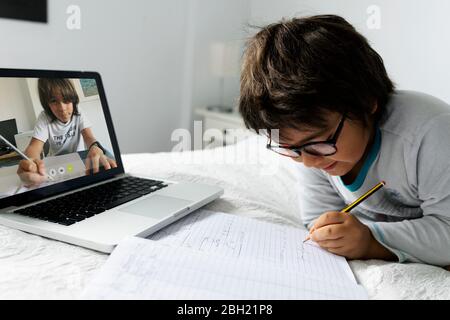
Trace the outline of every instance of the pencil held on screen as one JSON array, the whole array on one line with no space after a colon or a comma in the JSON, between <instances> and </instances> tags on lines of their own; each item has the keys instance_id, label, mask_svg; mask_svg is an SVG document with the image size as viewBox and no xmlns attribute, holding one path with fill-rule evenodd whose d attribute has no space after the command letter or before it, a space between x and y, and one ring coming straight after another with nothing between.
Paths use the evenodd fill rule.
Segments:
<instances>
[{"instance_id":1,"label":"pencil held on screen","mask_svg":"<svg viewBox=\"0 0 450 320\"><path fill-rule=\"evenodd\" d=\"M355 207L368 198L381 188L386 184L385 181L382 181L376 185L360 197L340 211L343 213L348 213ZM302 242L305 242L310 239L310 236L309 236Z\"/></svg>"},{"instance_id":2,"label":"pencil held on screen","mask_svg":"<svg viewBox=\"0 0 450 320\"><path fill-rule=\"evenodd\" d=\"M29 161L33 162L35 162L26 155L18 149L5 138L0 134L0 140L4 141L4 142L16 152L23 158ZM46 176L47 178L48 179L52 181L54 180L51 176L47 174Z\"/></svg>"}]
</instances>

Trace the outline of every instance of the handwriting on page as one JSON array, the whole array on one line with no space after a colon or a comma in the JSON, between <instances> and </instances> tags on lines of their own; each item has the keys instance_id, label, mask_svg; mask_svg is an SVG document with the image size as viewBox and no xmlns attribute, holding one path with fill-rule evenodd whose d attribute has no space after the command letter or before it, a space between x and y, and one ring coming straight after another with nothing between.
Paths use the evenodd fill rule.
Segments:
<instances>
[{"instance_id":1,"label":"handwriting on page","mask_svg":"<svg viewBox=\"0 0 450 320\"><path fill-rule=\"evenodd\" d=\"M360 299L366 297L364 289L355 284L326 281L311 278L298 272L282 270L269 264L259 263L247 258L233 259L205 253L200 251L181 247L174 247L135 237L127 239L120 244L102 268L102 272L97 275L84 292L84 298L105 299L248 299Z\"/></svg>"},{"instance_id":2,"label":"handwriting on page","mask_svg":"<svg viewBox=\"0 0 450 320\"><path fill-rule=\"evenodd\" d=\"M156 233L148 238L162 244L194 249L203 252L220 254L221 256L233 258L247 258L256 259L264 263L269 263L285 270L291 270L306 273L313 277L327 278L342 281L351 281L355 282L350 269L344 258L332 254L322 249L312 242L307 242L303 245L303 240L308 233L306 230L234 215L204 210L200 210L188 216ZM343 269L347 272L338 272Z\"/></svg>"},{"instance_id":3,"label":"handwriting on page","mask_svg":"<svg viewBox=\"0 0 450 320\"><path fill-rule=\"evenodd\" d=\"M239 216L203 210L199 210L146 239L132 237L124 241L116 248L107 262L85 291L84 298L109 299L143 298L148 299L333 299L365 299L367 295L362 287L357 284L345 259L327 252L312 243L306 243L302 247L302 242L307 232L301 229L256 220Z\"/></svg>"}]
</instances>

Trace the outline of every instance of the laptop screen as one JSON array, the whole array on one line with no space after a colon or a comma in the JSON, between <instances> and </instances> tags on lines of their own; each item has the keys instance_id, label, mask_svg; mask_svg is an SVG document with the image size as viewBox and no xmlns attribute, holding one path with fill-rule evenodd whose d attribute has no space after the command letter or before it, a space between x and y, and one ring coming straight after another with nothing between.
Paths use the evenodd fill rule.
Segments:
<instances>
[{"instance_id":1,"label":"laptop screen","mask_svg":"<svg viewBox=\"0 0 450 320\"><path fill-rule=\"evenodd\" d=\"M0 77L0 146L7 146L0 156L0 199L42 189L57 191L56 185L67 187L70 181L91 176L101 175L108 171L112 171L122 164L113 150L117 150L114 133L110 135L112 128L108 108L101 104L106 103L99 77L82 77L77 78L50 76L44 73L45 77ZM11 127L12 122L16 126L13 133Z\"/></svg>"}]
</instances>

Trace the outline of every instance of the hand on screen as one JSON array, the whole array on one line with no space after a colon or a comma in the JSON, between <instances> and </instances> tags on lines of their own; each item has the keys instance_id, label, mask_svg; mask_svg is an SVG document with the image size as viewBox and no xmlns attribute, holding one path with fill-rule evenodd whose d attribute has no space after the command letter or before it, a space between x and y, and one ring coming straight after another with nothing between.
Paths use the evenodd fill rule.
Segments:
<instances>
[{"instance_id":1,"label":"hand on screen","mask_svg":"<svg viewBox=\"0 0 450 320\"><path fill-rule=\"evenodd\" d=\"M90 150L88 154L85 162L86 170L86 175L90 174L92 169L92 173L98 173L99 171L100 166L103 166L105 170L108 170L112 168L116 168L117 166L116 161L107 157L103 152L101 149L96 146L93 146Z\"/></svg>"},{"instance_id":2,"label":"hand on screen","mask_svg":"<svg viewBox=\"0 0 450 320\"><path fill-rule=\"evenodd\" d=\"M19 167L17 173L22 181L26 187L35 186L39 185L46 181L47 181L47 175L45 171L45 166L43 160L36 160L32 161L26 160L21 160L19 163Z\"/></svg>"}]
</instances>

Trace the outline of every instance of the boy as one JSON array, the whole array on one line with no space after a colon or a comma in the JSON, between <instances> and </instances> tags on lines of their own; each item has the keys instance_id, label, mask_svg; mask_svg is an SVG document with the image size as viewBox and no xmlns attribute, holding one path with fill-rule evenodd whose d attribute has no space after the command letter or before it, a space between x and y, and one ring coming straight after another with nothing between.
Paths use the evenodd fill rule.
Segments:
<instances>
[{"instance_id":1,"label":"boy","mask_svg":"<svg viewBox=\"0 0 450 320\"><path fill-rule=\"evenodd\" d=\"M34 162L23 160L19 163L18 174L21 180L28 186L37 186L46 181L45 168L44 163L40 158L45 142L49 141L49 152L47 156L54 156L72 153L86 149L84 145L88 146L88 151L85 162L87 175L92 167L93 173L99 172L99 168L102 164L106 170L117 167L115 160L108 157L94 135L90 123L79 109L78 105L79 101L78 95L72 83L69 79L48 78L42 78L38 80L38 88L39 96L43 109L39 116L35 125L33 136L25 152L27 156L34 160Z\"/></svg>"},{"instance_id":2,"label":"boy","mask_svg":"<svg viewBox=\"0 0 450 320\"><path fill-rule=\"evenodd\" d=\"M300 208L303 223L310 231L311 239L330 252L352 259L377 259L419 262L443 266L450 266L450 142L450 106L436 98L421 93L408 91L394 91L394 86L388 76L381 58L369 45L366 39L341 17L329 14L304 18L296 18L267 26L249 40L243 59L239 108L247 127L253 129L268 129L269 137L268 148L299 162ZM383 179L387 185L355 208L350 215L338 212ZM279 139L275 139L272 129L279 129Z\"/></svg>"}]
</instances>

